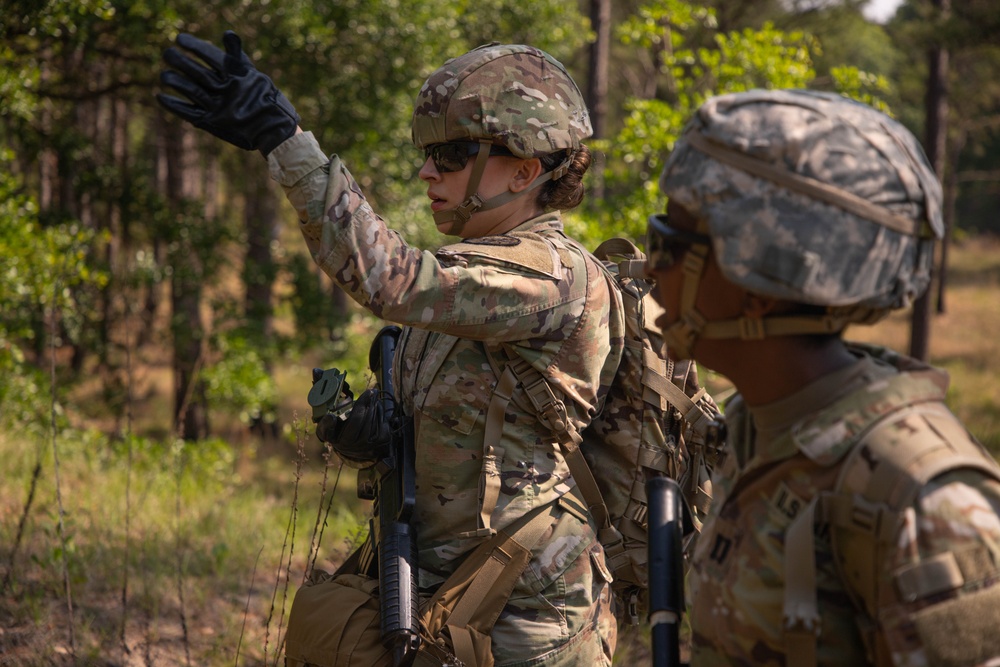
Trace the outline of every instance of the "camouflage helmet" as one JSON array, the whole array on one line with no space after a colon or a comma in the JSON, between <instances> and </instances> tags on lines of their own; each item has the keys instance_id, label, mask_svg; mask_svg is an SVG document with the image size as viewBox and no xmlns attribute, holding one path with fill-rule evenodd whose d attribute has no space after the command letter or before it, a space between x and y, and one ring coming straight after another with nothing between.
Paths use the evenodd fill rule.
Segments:
<instances>
[{"instance_id":1,"label":"camouflage helmet","mask_svg":"<svg viewBox=\"0 0 1000 667\"><path fill-rule=\"evenodd\" d=\"M588 111L581 92L562 64L543 51L526 45L502 45L494 43L479 47L447 62L429 76L418 94L412 120L412 139L417 148L422 149L432 144L453 141L486 141L507 147L516 157L534 158L560 151L575 151L592 132Z\"/></svg>"},{"instance_id":2,"label":"camouflage helmet","mask_svg":"<svg viewBox=\"0 0 1000 667\"><path fill-rule=\"evenodd\" d=\"M711 98L702 105L681 136L666 163L660 179L661 191L699 220L699 229L709 235L719 266L728 279L751 292L775 298L828 307L828 311L855 312L847 320L871 321L889 310L906 306L928 286L934 241L943 234L940 186L917 140L902 125L870 107L834 94L800 90L756 90Z\"/></svg>"}]
</instances>

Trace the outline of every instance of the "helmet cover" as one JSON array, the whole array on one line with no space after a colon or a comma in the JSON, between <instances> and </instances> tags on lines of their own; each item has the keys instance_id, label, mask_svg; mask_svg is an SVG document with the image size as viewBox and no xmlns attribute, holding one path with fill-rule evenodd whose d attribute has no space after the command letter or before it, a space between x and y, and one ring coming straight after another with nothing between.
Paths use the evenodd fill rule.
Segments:
<instances>
[{"instance_id":1,"label":"helmet cover","mask_svg":"<svg viewBox=\"0 0 1000 667\"><path fill-rule=\"evenodd\" d=\"M942 236L941 188L916 138L899 123L872 108L836 94L801 90L755 90L709 98L688 124L666 162L660 181L661 192L701 221L712 238L716 258L726 278L754 293L790 301L835 307L856 306L877 311L905 307L926 288L930 277L934 239ZM807 183L812 189L797 189L784 182L789 179ZM780 177L760 176L767 171ZM890 226L877 220L890 218Z\"/></svg>"},{"instance_id":2,"label":"helmet cover","mask_svg":"<svg viewBox=\"0 0 1000 667\"><path fill-rule=\"evenodd\" d=\"M420 149L432 144L453 141L487 141L507 147L515 156L528 159L564 150L575 151L592 132L588 111L581 92L562 64L543 51L531 46L488 44L450 60L428 77L416 99L412 122L412 141Z\"/></svg>"}]
</instances>

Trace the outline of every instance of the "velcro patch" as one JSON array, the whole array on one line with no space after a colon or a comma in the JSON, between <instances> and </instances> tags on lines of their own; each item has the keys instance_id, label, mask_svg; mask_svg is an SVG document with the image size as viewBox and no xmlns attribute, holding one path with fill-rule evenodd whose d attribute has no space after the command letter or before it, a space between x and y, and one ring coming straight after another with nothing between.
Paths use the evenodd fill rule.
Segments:
<instances>
[{"instance_id":1,"label":"velcro patch","mask_svg":"<svg viewBox=\"0 0 1000 667\"><path fill-rule=\"evenodd\" d=\"M991 659L1000 655L1000 632L997 632L996 619L997 609L1000 609L1000 585L994 585L988 588L959 596L920 610L913 614L913 621L925 651L928 663L940 667L954 667L985 664Z\"/></svg>"}]
</instances>

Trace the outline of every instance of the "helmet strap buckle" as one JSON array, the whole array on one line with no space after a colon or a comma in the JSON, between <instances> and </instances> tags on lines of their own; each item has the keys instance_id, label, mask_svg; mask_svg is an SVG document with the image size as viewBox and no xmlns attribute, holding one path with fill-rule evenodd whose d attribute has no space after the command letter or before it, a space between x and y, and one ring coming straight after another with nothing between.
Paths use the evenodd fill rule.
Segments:
<instances>
[{"instance_id":1,"label":"helmet strap buckle","mask_svg":"<svg viewBox=\"0 0 1000 667\"><path fill-rule=\"evenodd\" d=\"M455 217L462 223L467 222L475 212L483 206L484 201L478 193L474 193L458 206L454 210Z\"/></svg>"}]
</instances>

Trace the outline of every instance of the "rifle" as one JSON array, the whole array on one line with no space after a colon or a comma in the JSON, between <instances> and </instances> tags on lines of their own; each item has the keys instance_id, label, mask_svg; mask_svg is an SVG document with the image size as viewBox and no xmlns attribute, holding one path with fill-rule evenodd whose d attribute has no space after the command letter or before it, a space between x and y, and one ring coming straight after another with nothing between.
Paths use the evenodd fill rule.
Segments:
<instances>
[{"instance_id":1,"label":"rifle","mask_svg":"<svg viewBox=\"0 0 1000 667\"><path fill-rule=\"evenodd\" d=\"M309 398L320 439L333 445L336 451L356 463L367 458L362 454L372 454L375 462L358 471L358 497L373 501L373 517L370 521L368 539L357 558L358 572L379 579L379 601L382 643L392 651L395 666L411 663L420 642L418 613L417 572L415 534L410 524L415 504L414 430L412 420L404 417L396 402L392 374L392 363L401 328L387 325L376 336L369 351L369 366L377 379L377 396L363 394L355 402L344 379L346 374L335 369L313 371L314 382Z\"/></svg>"},{"instance_id":2,"label":"rifle","mask_svg":"<svg viewBox=\"0 0 1000 667\"><path fill-rule=\"evenodd\" d=\"M402 665L412 656L419 644L418 606L415 534L409 523L415 506L414 433L412 420L396 414L395 390L392 377L392 362L401 329L395 326L386 326L377 334L370 349L369 366L376 377L382 400L387 403L386 415L393 428L389 454L369 469L370 483L365 489L372 489L375 515L370 524L370 532L377 549L382 641L393 649L395 665ZM362 485L359 478L359 494L362 498Z\"/></svg>"},{"instance_id":3,"label":"rifle","mask_svg":"<svg viewBox=\"0 0 1000 667\"><path fill-rule=\"evenodd\" d=\"M676 667L680 665L680 652L679 629L684 607L683 537L684 531L680 488L675 480L663 476L650 478L646 483L648 510L649 621L651 628L653 663L654 667Z\"/></svg>"}]
</instances>

